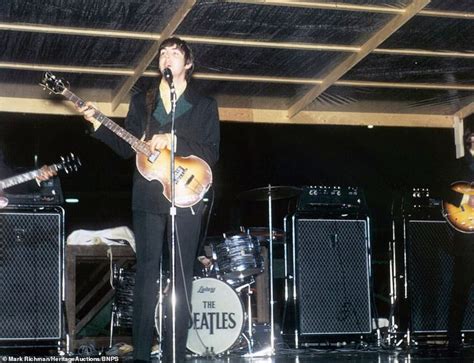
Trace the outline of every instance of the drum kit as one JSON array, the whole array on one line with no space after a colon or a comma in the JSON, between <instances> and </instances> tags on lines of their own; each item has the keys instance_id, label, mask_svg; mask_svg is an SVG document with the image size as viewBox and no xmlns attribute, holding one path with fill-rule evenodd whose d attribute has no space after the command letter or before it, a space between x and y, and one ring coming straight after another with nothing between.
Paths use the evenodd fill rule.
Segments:
<instances>
[{"instance_id":1,"label":"drum kit","mask_svg":"<svg viewBox=\"0 0 474 363\"><path fill-rule=\"evenodd\" d=\"M253 227L235 232L224 233L221 238L210 238L210 246L212 262L211 267L203 269L203 275L195 278L192 285L191 306L191 321L188 332L187 349L198 356L212 356L245 350L246 356L254 354L252 301L253 287L257 276L264 272L268 273L270 317L270 326L269 353L274 354L273 337L273 282L272 245L284 241L284 231L273 229L271 218L271 207L272 199L290 198L299 194L300 188L271 186L263 188L253 189L238 195L241 199L258 201L269 200L269 227ZM111 325L120 326L131 326L131 304L130 287L134 285L129 273L122 269L114 273L116 294ZM157 307L163 299L159 297L155 315L156 329L159 337L162 322L161 315L162 308ZM268 254L265 259L262 253L263 246ZM264 260L268 261L268 271L265 271L265 264Z\"/></svg>"}]
</instances>

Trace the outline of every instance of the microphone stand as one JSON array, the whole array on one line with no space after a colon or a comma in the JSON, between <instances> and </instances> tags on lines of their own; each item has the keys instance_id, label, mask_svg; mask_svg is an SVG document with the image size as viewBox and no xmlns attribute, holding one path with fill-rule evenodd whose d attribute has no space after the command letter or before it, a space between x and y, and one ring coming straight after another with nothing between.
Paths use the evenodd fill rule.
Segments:
<instances>
[{"instance_id":1,"label":"microphone stand","mask_svg":"<svg viewBox=\"0 0 474 363\"><path fill-rule=\"evenodd\" d=\"M176 363L176 287L176 259L175 236L175 221L176 217L175 194L175 126L176 96L176 92L172 78L166 80L169 82L171 103L172 106L171 111L171 147L170 170L171 192L171 205L170 209L171 223L171 286L172 322L172 361Z\"/></svg>"}]
</instances>

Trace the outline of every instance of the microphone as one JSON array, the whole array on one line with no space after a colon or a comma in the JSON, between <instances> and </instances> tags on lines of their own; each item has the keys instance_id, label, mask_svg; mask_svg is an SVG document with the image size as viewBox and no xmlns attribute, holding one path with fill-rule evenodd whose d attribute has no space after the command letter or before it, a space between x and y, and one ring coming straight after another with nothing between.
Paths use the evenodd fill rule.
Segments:
<instances>
[{"instance_id":1,"label":"microphone","mask_svg":"<svg viewBox=\"0 0 474 363\"><path fill-rule=\"evenodd\" d=\"M169 84L170 86L173 82L173 76L171 70L169 68L165 68L163 72L163 75L166 80Z\"/></svg>"}]
</instances>

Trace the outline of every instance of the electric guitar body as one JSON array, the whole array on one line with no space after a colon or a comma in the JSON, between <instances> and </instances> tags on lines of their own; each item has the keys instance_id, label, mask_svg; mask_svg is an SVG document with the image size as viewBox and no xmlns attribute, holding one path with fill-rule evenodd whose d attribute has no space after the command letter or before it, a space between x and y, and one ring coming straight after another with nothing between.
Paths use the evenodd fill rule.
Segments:
<instances>
[{"instance_id":1,"label":"electric guitar body","mask_svg":"<svg viewBox=\"0 0 474 363\"><path fill-rule=\"evenodd\" d=\"M199 202L207 191L212 181L212 175L211 170L207 164L201 159L192 155L187 157L175 157L175 189L176 205L183 207L191 206ZM164 196L171 201L170 159L172 155L168 149L160 150L160 156L152 163L145 154L139 153L136 154L136 161L137 169L144 178L148 180L157 180L162 184Z\"/></svg>"},{"instance_id":2,"label":"electric guitar body","mask_svg":"<svg viewBox=\"0 0 474 363\"><path fill-rule=\"evenodd\" d=\"M462 204L458 207L452 204L443 201L443 215L451 226L457 230L463 233L474 233L474 208L467 204ZM456 182L451 185L451 189L456 192L461 193L465 195L474 195L474 184L462 181L460 182Z\"/></svg>"}]
</instances>

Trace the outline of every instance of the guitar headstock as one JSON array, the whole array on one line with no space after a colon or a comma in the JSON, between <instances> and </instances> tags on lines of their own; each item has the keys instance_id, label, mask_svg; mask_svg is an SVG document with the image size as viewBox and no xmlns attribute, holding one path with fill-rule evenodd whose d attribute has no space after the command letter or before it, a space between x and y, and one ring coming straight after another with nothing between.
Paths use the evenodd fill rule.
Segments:
<instances>
[{"instance_id":1,"label":"guitar headstock","mask_svg":"<svg viewBox=\"0 0 474 363\"><path fill-rule=\"evenodd\" d=\"M48 90L52 93L57 94L63 94L63 93L66 89L68 85L67 82L62 79L58 78L53 74L50 72L45 72L43 79L40 84L40 86L42 86L44 90Z\"/></svg>"},{"instance_id":2,"label":"guitar headstock","mask_svg":"<svg viewBox=\"0 0 474 363\"><path fill-rule=\"evenodd\" d=\"M77 156L72 153L70 153L70 154L64 157L62 156L60 157L61 161L60 162L57 166L61 169L68 173L77 171L81 165L82 165L80 160Z\"/></svg>"}]
</instances>

